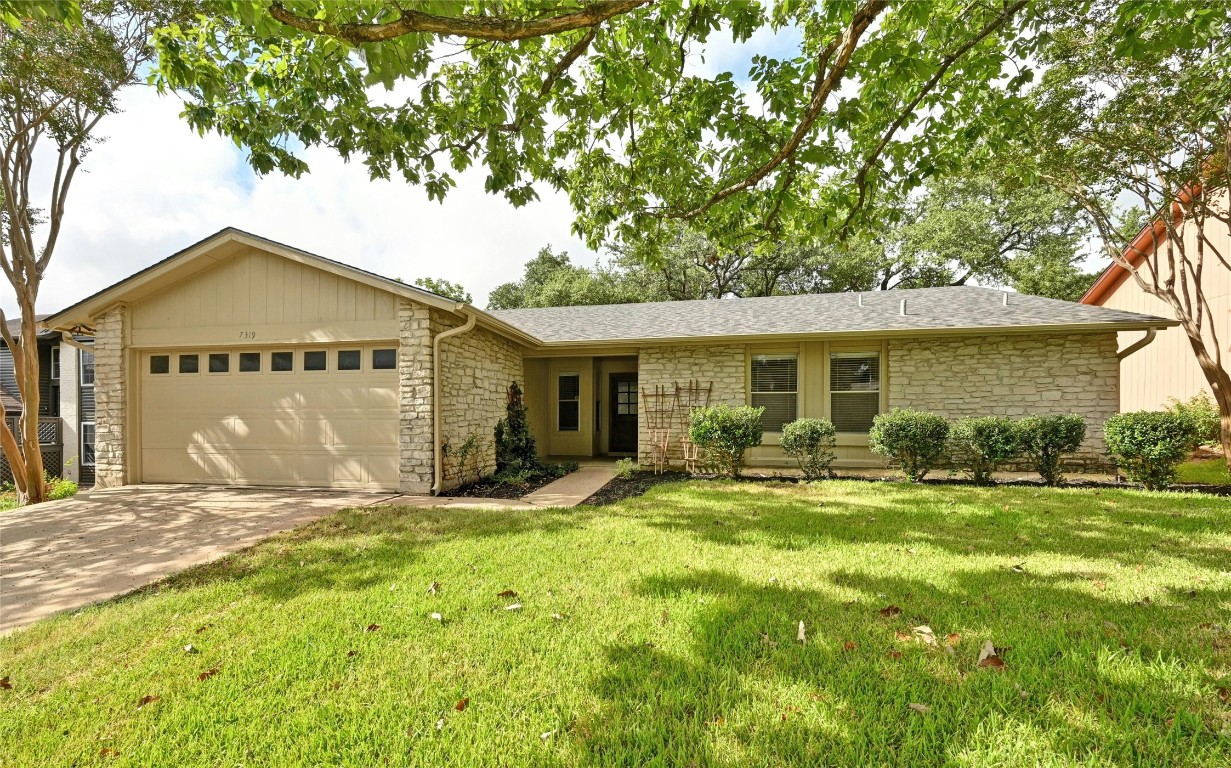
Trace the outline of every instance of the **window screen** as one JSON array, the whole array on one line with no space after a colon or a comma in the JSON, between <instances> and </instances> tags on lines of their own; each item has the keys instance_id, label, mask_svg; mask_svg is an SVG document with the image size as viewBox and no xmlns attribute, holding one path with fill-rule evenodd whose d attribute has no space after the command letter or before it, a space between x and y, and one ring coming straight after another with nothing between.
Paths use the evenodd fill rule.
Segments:
<instances>
[{"instance_id":1,"label":"window screen","mask_svg":"<svg viewBox=\"0 0 1231 768\"><path fill-rule=\"evenodd\" d=\"M83 466L95 467L95 424L91 422L88 423L84 422L80 425L81 443L81 462Z\"/></svg>"},{"instance_id":2,"label":"window screen","mask_svg":"<svg viewBox=\"0 0 1231 768\"><path fill-rule=\"evenodd\" d=\"M259 372L261 368L261 353L257 352L243 352L239 354L239 368L240 372Z\"/></svg>"},{"instance_id":3,"label":"window screen","mask_svg":"<svg viewBox=\"0 0 1231 768\"><path fill-rule=\"evenodd\" d=\"M867 433L880 409L880 353L832 353L830 359L830 379L831 419L838 432Z\"/></svg>"},{"instance_id":4,"label":"window screen","mask_svg":"<svg viewBox=\"0 0 1231 768\"><path fill-rule=\"evenodd\" d=\"M199 356L195 354L183 354L178 356L178 369L180 374L194 374L199 372Z\"/></svg>"},{"instance_id":5,"label":"window screen","mask_svg":"<svg viewBox=\"0 0 1231 768\"><path fill-rule=\"evenodd\" d=\"M337 353L338 359L337 370L342 371L349 371L360 370L362 354L360 350L342 350Z\"/></svg>"},{"instance_id":6,"label":"window screen","mask_svg":"<svg viewBox=\"0 0 1231 768\"><path fill-rule=\"evenodd\" d=\"M149 370L151 374L168 374L170 370L170 359L169 355L153 355L149 358L150 362Z\"/></svg>"},{"instance_id":7,"label":"window screen","mask_svg":"<svg viewBox=\"0 0 1231 768\"><path fill-rule=\"evenodd\" d=\"M558 379L558 431L579 431L580 407L580 375L575 373L566 373L560 375Z\"/></svg>"},{"instance_id":8,"label":"window screen","mask_svg":"<svg viewBox=\"0 0 1231 768\"><path fill-rule=\"evenodd\" d=\"M783 425L796 419L798 395L798 361L795 355L783 356L757 355L752 358L751 371L751 395L753 407L765 407L761 425L766 432L781 432Z\"/></svg>"},{"instance_id":9,"label":"window screen","mask_svg":"<svg viewBox=\"0 0 1231 768\"><path fill-rule=\"evenodd\" d=\"M94 356L93 352L81 350L81 382L83 386L93 386L95 382L95 369Z\"/></svg>"},{"instance_id":10,"label":"window screen","mask_svg":"<svg viewBox=\"0 0 1231 768\"><path fill-rule=\"evenodd\" d=\"M212 353L208 355L208 369L210 373L225 373L229 371L229 353Z\"/></svg>"},{"instance_id":11,"label":"window screen","mask_svg":"<svg viewBox=\"0 0 1231 768\"><path fill-rule=\"evenodd\" d=\"M306 371L322 371L326 369L327 361L327 356L325 351L306 351L303 355L304 363L302 368Z\"/></svg>"},{"instance_id":12,"label":"window screen","mask_svg":"<svg viewBox=\"0 0 1231 768\"><path fill-rule=\"evenodd\" d=\"M388 370L397 368L397 349L376 349L372 351L372 368L375 370Z\"/></svg>"}]
</instances>

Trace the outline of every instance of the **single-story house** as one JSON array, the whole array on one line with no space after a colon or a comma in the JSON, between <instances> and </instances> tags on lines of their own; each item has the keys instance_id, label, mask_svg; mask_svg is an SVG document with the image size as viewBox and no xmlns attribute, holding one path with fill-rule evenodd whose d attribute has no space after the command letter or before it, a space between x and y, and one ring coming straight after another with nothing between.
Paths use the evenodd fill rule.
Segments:
<instances>
[{"instance_id":1,"label":"single-story house","mask_svg":"<svg viewBox=\"0 0 1231 768\"><path fill-rule=\"evenodd\" d=\"M92 356L87 343L69 338L57 331L41 328L37 337L37 350L40 366L38 421L42 456L46 472L88 485L93 485L93 369ZM19 428L18 423L25 409L17 384L13 355L5 342L0 337L0 403L4 405L5 418L16 435ZM0 451L0 483L10 483L14 480L7 460ZM20 320L9 321L9 333L16 338L20 333ZM48 316L40 316L36 319L42 324Z\"/></svg>"},{"instance_id":2,"label":"single-story house","mask_svg":"<svg viewBox=\"0 0 1231 768\"><path fill-rule=\"evenodd\" d=\"M1178 326L1160 330L1152 344L1123 362L1121 370L1120 408L1124 411L1165 409L1171 400L1187 400L1201 393L1213 395L1208 380L1201 369L1185 331ZM1219 264L1212 254L1216 252L1231 259L1231 231L1211 216L1206 219L1205 267L1202 272L1203 293L1209 307L1205 319L1213 333L1207 333L1207 340L1218 339L1225 359L1231 359L1231 271ZM1127 268L1113 262L1104 271L1081 300L1083 304L1174 318L1175 313L1169 304L1143 291ZM1124 251L1122 259L1140 269L1148 281L1151 267L1158 270L1160 282L1169 277L1166 255L1155 254L1155 245L1167 241L1167 232L1162 222L1155 220L1146 225ZM1197 253L1199 236L1197 228L1177 217L1178 228L1190 257ZM1228 195L1224 190L1215 203L1225 211L1228 204Z\"/></svg>"},{"instance_id":3,"label":"single-story house","mask_svg":"<svg viewBox=\"0 0 1231 768\"><path fill-rule=\"evenodd\" d=\"M493 468L492 429L504 414L509 384L521 382L540 450L549 457L646 456L652 447L641 394L697 380L711 390L711 402L765 405L766 444L752 452L750 463L769 467L789 464L777 445L780 425L796 417L828 416L839 428L840 465L882 466L868 448L867 431L875 414L896 407L928 409L949 417L1079 412L1091 427L1082 455L1093 462L1103 460L1102 422L1119 408L1119 334L1169 327L1158 317L972 287L489 312L238 230L228 228L46 319L49 329L94 337L97 403L95 452L97 484L190 483L387 489L417 494L447 489L441 455L473 434L486 440L479 464Z\"/></svg>"}]
</instances>

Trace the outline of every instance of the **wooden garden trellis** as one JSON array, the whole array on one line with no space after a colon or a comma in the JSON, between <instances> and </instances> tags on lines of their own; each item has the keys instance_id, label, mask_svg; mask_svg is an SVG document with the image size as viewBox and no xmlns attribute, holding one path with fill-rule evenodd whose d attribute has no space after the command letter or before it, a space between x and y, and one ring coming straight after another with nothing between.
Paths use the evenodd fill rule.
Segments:
<instances>
[{"instance_id":1,"label":"wooden garden trellis","mask_svg":"<svg viewBox=\"0 0 1231 768\"><path fill-rule=\"evenodd\" d=\"M691 439L691 416L694 409L708 407L712 392L712 381L702 385L699 380L690 380L686 386L681 386L677 381L675 385L674 410L679 424L684 466L686 471L695 474L698 470L699 448Z\"/></svg>"},{"instance_id":2,"label":"wooden garden trellis","mask_svg":"<svg viewBox=\"0 0 1231 768\"><path fill-rule=\"evenodd\" d=\"M661 473L669 462L670 437L674 421L675 395L673 391L664 385L656 385L652 392L643 386L641 409L640 413L643 418L650 441L650 456L656 474Z\"/></svg>"}]
</instances>

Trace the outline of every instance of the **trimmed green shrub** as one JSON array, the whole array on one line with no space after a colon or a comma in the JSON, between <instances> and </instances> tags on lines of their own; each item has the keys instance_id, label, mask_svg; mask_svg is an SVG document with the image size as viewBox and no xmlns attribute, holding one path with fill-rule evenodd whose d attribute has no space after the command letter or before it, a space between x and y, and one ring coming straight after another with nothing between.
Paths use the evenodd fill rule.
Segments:
<instances>
[{"instance_id":1,"label":"trimmed green shrub","mask_svg":"<svg viewBox=\"0 0 1231 768\"><path fill-rule=\"evenodd\" d=\"M56 500L68 498L75 496L78 492L79 488L78 484L68 479L49 475L45 472L44 477L46 487L45 492L46 500Z\"/></svg>"},{"instance_id":2,"label":"trimmed green shrub","mask_svg":"<svg viewBox=\"0 0 1231 768\"><path fill-rule=\"evenodd\" d=\"M622 458L617 461L615 465L615 477L622 479L631 479L639 469L637 462L630 458Z\"/></svg>"},{"instance_id":3,"label":"trimmed green shrub","mask_svg":"<svg viewBox=\"0 0 1231 768\"><path fill-rule=\"evenodd\" d=\"M716 463L720 472L735 477L742 467L746 449L761 445L763 433L761 419L765 408L745 406L734 407L724 404L694 409L691 415L690 436L693 442L706 452Z\"/></svg>"},{"instance_id":4,"label":"trimmed green shrub","mask_svg":"<svg viewBox=\"0 0 1231 768\"><path fill-rule=\"evenodd\" d=\"M1220 442L1221 419L1219 411L1209 394L1202 392L1186 401L1181 401L1175 398L1170 399L1167 411L1189 420L1193 424L1194 446L1204 444L1216 444Z\"/></svg>"},{"instance_id":5,"label":"trimmed green shrub","mask_svg":"<svg viewBox=\"0 0 1231 768\"><path fill-rule=\"evenodd\" d=\"M902 468L911 482L918 482L945 457L949 424L938 414L906 409L894 409L888 413L883 413L876 416L869 434L869 444L872 451L888 458L896 465Z\"/></svg>"},{"instance_id":6,"label":"trimmed green shrub","mask_svg":"<svg viewBox=\"0 0 1231 768\"><path fill-rule=\"evenodd\" d=\"M1193 446L1195 428L1191 419L1171 411L1118 413L1107 420L1104 428L1107 445L1127 477L1151 490L1165 489L1174 482L1177 465L1188 457Z\"/></svg>"},{"instance_id":7,"label":"trimmed green shrub","mask_svg":"<svg viewBox=\"0 0 1231 768\"><path fill-rule=\"evenodd\" d=\"M494 436L496 460L496 474L503 476L515 476L525 472L536 472L541 469L535 439L529 428L526 409L521 388L514 382L507 387L506 416L497 423Z\"/></svg>"},{"instance_id":8,"label":"trimmed green shrub","mask_svg":"<svg viewBox=\"0 0 1231 768\"><path fill-rule=\"evenodd\" d=\"M1083 417L1074 414L1026 417L1017 424L1020 450L1031 458L1035 470L1041 477L1046 485L1055 486L1062 482L1061 463L1065 455L1073 453L1079 449L1086 436L1086 427Z\"/></svg>"},{"instance_id":9,"label":"trimmed green shrub","mask_svg":"<svg viewBox=\"0 0 1231 768\"><path fill-rule=\"evenodd\" d=\"M952 425L949 435L951 458L954 464L968 473L971 479L978 484L988 484L991 480L991 472L1020 453L1019 431L1016 423L1008 417L989 416L961 419Z\"/></svg>"},{"instance_id":10,"label":"trimmed green shrub","mask_svg":"<svg viewBox=\"0 0 1231 768\"><path fill-rule=\"evenodd\" d=\"M785 454L796 459L807 481L832 476L831 466L836 457L834 450L836 446L836 430L831 421L823 419L798 419L783 426L780 445Z\"/></svg>"}]
</instances>

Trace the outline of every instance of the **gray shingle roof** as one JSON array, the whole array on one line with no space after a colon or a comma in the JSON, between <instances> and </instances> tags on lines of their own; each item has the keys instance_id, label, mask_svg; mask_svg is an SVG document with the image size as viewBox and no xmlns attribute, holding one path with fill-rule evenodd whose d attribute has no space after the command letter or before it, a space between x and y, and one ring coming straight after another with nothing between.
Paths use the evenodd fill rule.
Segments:
<instances>
[{"instance_id":1,"label":"gray shingle roof","mask_svg":"<svg viewBox=\"0 0 1231 768\"><path fill-rule=\"evenodd\" d=\"M1173 325L1174 321L1140 314L1009 292L1006 306L1003 291L971 286L961 286L872 292L817 294L753 298L503 310L489 311L491 315L546 342L597 342L791 334L818 334L943 331L1078 325L1135 327ZM901 301L906 299L906 315L900 314Z\"/></svg>"}]
</instances>

